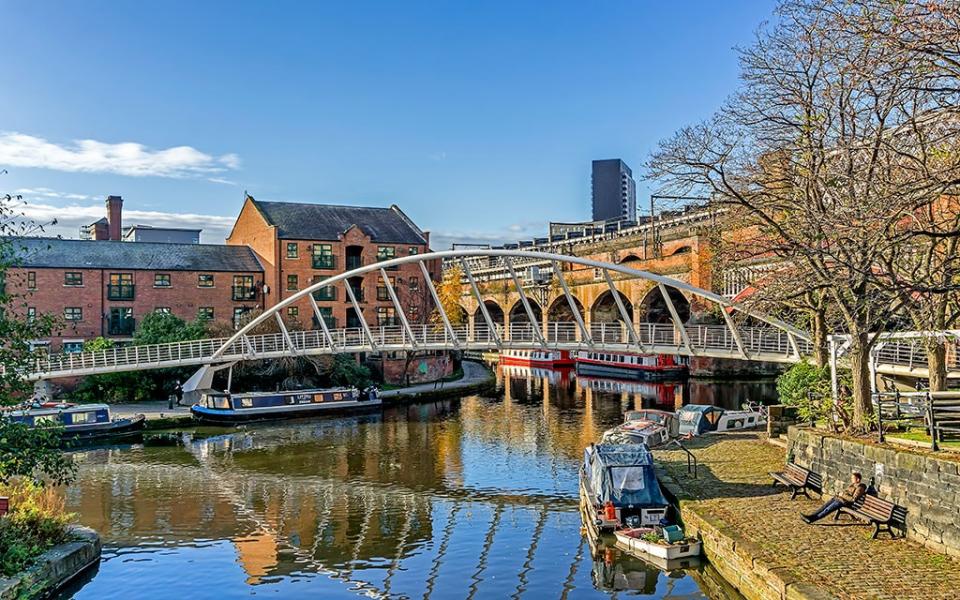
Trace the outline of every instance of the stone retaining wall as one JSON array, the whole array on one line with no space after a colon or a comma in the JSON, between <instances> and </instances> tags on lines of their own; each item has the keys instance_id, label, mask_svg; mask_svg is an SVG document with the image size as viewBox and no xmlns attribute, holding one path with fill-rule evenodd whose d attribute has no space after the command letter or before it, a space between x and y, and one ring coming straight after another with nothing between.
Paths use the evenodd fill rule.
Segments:
<instances>
[{"instance_id":1,"label":"stone retaining wall","mask_svg":"<svg viewBox=\"0 0 960 600\"><path fill-rule=\"evenodd\" d=\"M878 495L907 509L906 536L935 550L960 557L960 463L924 452L901 449L860 440L839 437L823 431L799 427L789 427L787 455L800 465L823 475L825 495L836 493L846 486L852 471L861 472L867 484L874 477Z\"/></svg>"},{"instance_id":2,"label":"stone retaining wall","mask_svg":"<svg viewBox=\"0 0 960 600\"><path fill-rule=\"evenodd\" d=\"M71 541L55 546L37 558L32 567L10 578L0 578L0 600L16 600L48 597L70 580L84 570L99 561L101 553L101 542L99 536L94 530L85 527L75 526L70 529Z\"/></svg>"}]
</instances>

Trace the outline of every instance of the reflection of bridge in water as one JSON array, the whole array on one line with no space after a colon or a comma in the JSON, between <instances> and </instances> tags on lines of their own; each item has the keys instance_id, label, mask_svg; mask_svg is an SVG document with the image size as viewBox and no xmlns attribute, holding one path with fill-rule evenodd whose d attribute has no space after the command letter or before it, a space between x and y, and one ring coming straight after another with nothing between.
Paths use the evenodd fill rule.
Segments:
<instances>
[{"instance_id":1,"label":"reflection of bridge in water","mask_svg":"<svg viewBox=\"0 0 960 600\"><path fill-rule=\"evenodd\" d=\"M538 579L538 553L546 527L561 522L580 524L575 499L566 493L526 489L496 489L482 478L464 472L464 453L481 452L490 430L460 427L438 418L451 404L435 404L416 426L398 414L260 429L189 441L186 446L93 450L79 454L85 471L78 485L68 490L68 509L80 511L83 522L98 529L109 546L139 545L145 541L192 545L230 540L249 585L268 584L280 578L316 573L373 597L446 595L445 556L454 551L489 558L479 562L466 583L477 597L489 596L491 585L507 596L562 596L569 583ZM464 409L484 420L502 420L510 409L500 402L474 399L464 401ZM509 582L484 577L485 569L494 556L500 571L507 556L516 576ZM572 552L565 570L577 574L582 556ZM411 407L410 412L420 413L424 407Z\"/></svg>"}]
</instances>

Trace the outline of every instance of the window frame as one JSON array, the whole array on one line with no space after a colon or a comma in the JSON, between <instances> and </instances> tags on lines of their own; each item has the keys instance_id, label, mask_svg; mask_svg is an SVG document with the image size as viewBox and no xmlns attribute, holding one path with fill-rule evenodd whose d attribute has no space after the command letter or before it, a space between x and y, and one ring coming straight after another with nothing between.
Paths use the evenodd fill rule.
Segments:
<instances>
[{"instance_id":1,"label":"window frame","mask_svg":"<svg viewBox=\"0 0 960 600\"><path fill-rule=\"evenodd\" d=\"M154 278L154 282L153 287L158 288L172 288L172 278L171 274L167 273L155 273ZM165 278L166 283L160 283L165 280L162 278Z\"/></svg>"},{"instance_id":2,"label":"window frame","mask_svg":"<svg viewBox=\"0 0 960 600\"><path fill-rule=\"evenodd\" d=\"M36 271L27 271L27 290L37 290Z\"/></svg>"},{"instance_id":3,"label":"window frame","mask_svg":"<svg viewBox=\"0 0 960 600\"><path fill-rule=\"evenodd\" d=\"M286 291L295 291L299 290L299 278L298 274L287 274L286 279Z\"/></svg>"},{"instance_id":4,"label":"window frame","mask_svg":"<svg viewBox=\"0 0 960 600\"><path fill-rule=\"evenodd\" d=\"M82 307L64 307L63 312L64 320L69 321L83 321L83 311Z\"/></svg>"},{"instance_id":5,"label":"window frame","mask_svg":"<svg viewBox=\"0 0 960 600\"><path fill-rule=\"evenodd\" d=\"M68 271L64 273L64 281L63 285L66 287L84 287L83 278L83 272ZM71 276L75 276L79 280L76 282L70 282Z\"/></svg>"},{"instance_id":6,"label":"window frame","mask_svg":"<svg viewBox=\"0 0 960 600\"><path fill-rule=\"evenodd\" d=\"M299 259L299 245L295 242L287 242L286 246L285 259Z\"/></svg>"},{"instance_id":7,"label":"window frame","mask_svg":"<svg viewBox=\"0 0 960 600\"><path fill-rule=\"evenodd\" d=\"M198 307L197 316L198 320L200 318L210 321L214 320L215 311L215 307L211 306L202 306Z\"/></svg>"},{"instance_id":8,"label":"window frame","mask_svg":"<svg viewBox=\"0 0 960 600\"><path fill-rule=\"evenodd\" d=\"M197 287L206 289L215 288L215 278L214 274L210 273L198 273ZM204 284L206 280L203 278L209 278L209 285Z\"/></svg>"}]
</instances>

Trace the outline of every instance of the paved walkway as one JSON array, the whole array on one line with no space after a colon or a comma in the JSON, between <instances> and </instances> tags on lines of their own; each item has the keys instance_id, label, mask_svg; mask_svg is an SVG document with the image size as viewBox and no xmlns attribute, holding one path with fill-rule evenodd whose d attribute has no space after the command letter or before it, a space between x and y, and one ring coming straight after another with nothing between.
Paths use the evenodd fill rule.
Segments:
<instances>
[{"instance_id":1,"label":"paved walkway","mask_svg":"<svg viewBox=\"0 0 960 600\"><path fill-rule=\"evenodd\" d=\"M913 542L901 539L891 540L882 534L878 540L871 540L873 528L843 519L838 523L829 518L814 525L807 525L800 518L800 512L812 512L821 502L799 498L792 502L783 487L772 488L768 472L781 469L785 461L785 450L767 443L756 432L701 437L686 443L700 462L699 477L694 479L687 475L685 455L679 450L655 451L660 465L681 485L684 505L705 519L722 523L742 537L754 558L769 568L780 568L794 580L811 583L844 599L942 599L960 596L960 561L934 552Z\"/></svg>"},{"instance_id":2,"label":"paved walkway","mask_svg":"<svg viewBox=\"0 0 960 600\"><path fill-rule=\"evenodd\" d=\"M490 376L490 371L481 364L469 361L462 361L463 375L461 379L454 381L422 384L381 392L381 397L387 398L424 393L443 390L454 390L464 388L485 382ZM191 416L189 406L175 407L171 409L167 400L159 400L134 403L115 404L110 407L115 416L131 416L143 413L148 419L174 418Z\"/></svg>"}]
</instances>

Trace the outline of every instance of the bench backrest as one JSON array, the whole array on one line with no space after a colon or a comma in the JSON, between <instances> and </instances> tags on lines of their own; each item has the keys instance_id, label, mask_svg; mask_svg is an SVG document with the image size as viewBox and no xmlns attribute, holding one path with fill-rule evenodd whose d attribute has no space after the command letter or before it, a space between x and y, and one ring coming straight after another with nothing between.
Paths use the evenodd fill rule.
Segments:
<instances>
[{"instance_id":1,"label":"bench backrest","mask_svg":"<svg viewBox=\"0 0 960 600\"><path fill-rule=\"evenodd\" d=\"M810 471L793 463L787 463L784 471L786 475L799 481L802 483L806 483L810 473Z\"/></svg>"},{"instance_id":2,"label":"bench backrest","mask_svg":"<svg viewBox=\"0 0 960 600\"><path fill-rule=\"evenodd\" d=\"M891 520L896 504L872 495L864 495L862 506L858 510L882 521Z\"/></svg>"}]
</instances>

